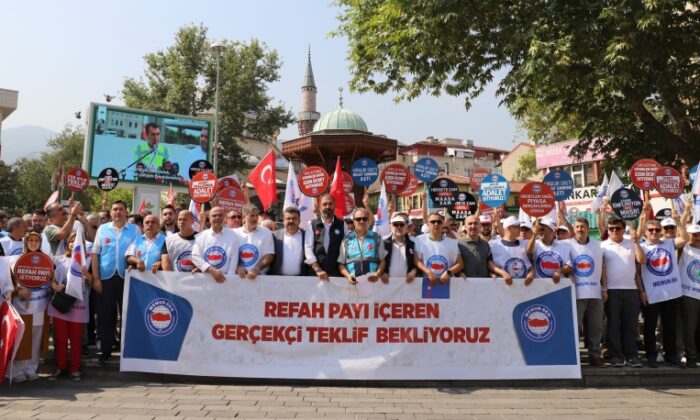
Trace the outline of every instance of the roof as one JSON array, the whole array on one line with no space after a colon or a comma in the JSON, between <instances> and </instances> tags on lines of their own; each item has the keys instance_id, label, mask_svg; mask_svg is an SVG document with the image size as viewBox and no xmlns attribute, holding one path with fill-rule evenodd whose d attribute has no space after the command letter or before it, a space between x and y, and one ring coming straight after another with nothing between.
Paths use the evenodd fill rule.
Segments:
<instances>
[{"instance_id":1,"label":"roof","mask_svg":"<svg viewBox=\"0 0 700 420\"><path fill-rule=\"evenodd\" d=\"M316 87L315 81L312 68L311 59L310 48L309 46L308 59L307 66L303 84L302 87Z\"/></svg>"},{"instance_id":2,"label":"roof","mask_svg":"<svg viewBox=\"0 0 700 420\"><path fill-rule=\"evenodd\" d=\"M318 132L330 130L369 132L366 124L360 115L341 107L326 114L319 120L315 123L312 132Z\"/></svg>"}]
</instances>

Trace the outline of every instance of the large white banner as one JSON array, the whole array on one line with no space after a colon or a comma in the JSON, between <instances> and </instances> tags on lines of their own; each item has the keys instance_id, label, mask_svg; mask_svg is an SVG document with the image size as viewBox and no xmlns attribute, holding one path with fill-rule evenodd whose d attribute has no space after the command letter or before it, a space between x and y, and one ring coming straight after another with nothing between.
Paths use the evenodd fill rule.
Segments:
<instances>
[{"instance_id":1,"label":"large white banner","mask_svg":"<svg viewBox=\"0 0 700 420\"><path fill-rule=\"evenodd\" d=\"M389 283L360 283L353 285L339 278L324 283L313 277L260 276L255 281L229 276L223 284L216 283L210 275L178 273L143 273L132 271L127 277L125 286L121 370L175 374L238 377L318 379L423 379L446 380L543 378L580 378L574 290L566 279L556 286L551 280L537 279L528 287L519 282L507 287L502 280L454 278L446 285L431 285L423 278L408 284L402 279L391 279Z\"/></svg>"}]
</instances>

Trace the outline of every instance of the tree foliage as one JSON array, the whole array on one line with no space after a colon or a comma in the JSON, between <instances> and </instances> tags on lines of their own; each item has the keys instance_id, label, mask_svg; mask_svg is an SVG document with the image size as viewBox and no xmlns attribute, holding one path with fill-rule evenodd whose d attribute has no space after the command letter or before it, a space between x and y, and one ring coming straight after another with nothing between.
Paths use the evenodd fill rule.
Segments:
<instances>
[{"instance_id":1,"label":"tree foliage","mask_svg":"<svg viewBox=\"0 0 700 420\"><path fill-rule=\"evenodd\" d=\"M19 214L29 212L43 207L52 192L51 178L60 164L65 170L75 167L81 167L84 142L84 131L80 126L66 125L62 131L47 141L50 150L41 154L39 158L31 159L23 157L10 166L0 162L0 208L8 210L13 214ZM75 199L81 202L85 211L96 212L100 210L104 194L97 188L93 186L80 193L75 193ZM109 194L110 200L122 199L131 205L133 192L129 190L118 188ZM71 193L66 190L62 192L62 199L68 199Z\"/></svg>"},{"instance_id":2,"label":"tree foliage","mask_svg":"<svg viewBox=\"0 0 700 420\"><path fill-rule=\"evenodd\" d=\"M278 81L281 63L276 51L270 49L263 43L253 39L249 43L223 40L227 48L220 59L220 140L222 144L219 156L219 173L229 173L247 168L240 143L245 138L272 139L277 130L288 126L293 120L293 115L280 104L273 104L272 99L267 93L268 84ZM121 94L127 105L131 107L189 115L213 114L216 82L217 54L211 50L206 27L191 25L179 29L175 35L175 43L163 51L147 54L145 58L147 69L143 79L126 78Z\"/></svg>"},{"instance_id":3,"label":"tree foliage","mask_svg":"<svg viewBox=\"0 0 700 420\"><path fill-rule=\"evenodd\" d=\"M520 157L518 160L518 168L514 175L515 181L522 182L527 182L531 178L535 176L538 172L536 165L536 157L535 148L529 148L528 152Z\"/></svg>"},{"instance_id":4,"label":"tree foliage","mask_svg":"<svg viewBox=\"0 0 700 420\"><path fill-rule=\"evenodd\" d=\"M579 156L592 149L615 157L619 166L625 166L641 157L652 157L664 163L672 163L681 158L692 164L700 157L700 56L700 16L697 3L684 0L606 1L563 1L537 0L518 2L491 0L464 1L460 0L337 0L342 8L337 35L348 36L353 89L380 93L395 92L398 100L415 98L422 93L464 96L466 108L499 71L506 74L499 82L498 93L517 118L530 122L537 121L541 134L554 126L578 134L580 142L573 152Z\"/></svg>"}]
</instances>

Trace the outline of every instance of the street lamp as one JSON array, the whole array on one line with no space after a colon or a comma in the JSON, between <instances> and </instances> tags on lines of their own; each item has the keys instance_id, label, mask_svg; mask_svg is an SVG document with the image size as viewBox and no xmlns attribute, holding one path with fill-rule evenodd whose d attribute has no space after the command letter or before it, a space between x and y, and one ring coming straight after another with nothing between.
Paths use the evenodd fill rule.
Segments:
<instances>
[{"instance_id":1,"label":"street lamp","mask_svg":"<svg viewBox=\"0 0 700 420\"><path fill-rule=\"evenodd\" d=\"M210 48L217 54L216 71L216 80L215 103L215 132L213 150L213 167L214 173L218 178L218 150L220 146L219 137L219 122L220 118L219 111L220 113L219 102L220 80L220 66L222 54L227 50L227 46L221 42L215 42L210 45Z\"/></svg>"}]
</instances>

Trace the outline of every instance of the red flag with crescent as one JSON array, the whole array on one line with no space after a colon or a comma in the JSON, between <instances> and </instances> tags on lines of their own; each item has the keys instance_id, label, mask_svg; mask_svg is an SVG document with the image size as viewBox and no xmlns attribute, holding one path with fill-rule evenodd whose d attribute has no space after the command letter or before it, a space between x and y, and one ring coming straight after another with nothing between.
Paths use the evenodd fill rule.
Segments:
<instances>
[{"instance_id":1,"label":"red flag with crescent","mask_svg":"<svg viewBox=\"0 0 700 420\"><path fill-rule=\"evenodd\" d=\"M253 186L265 210L267 210L273 202L276 202L276 197L277 193L276 188L276 169L274 152L271 150L253 170L249 173L248 178L250 182Z\"/></svg>"},{"instance_id":2,"label":"red flag with crescent","mask_svg":"<svg viewBox=\"0 0 700 420\"><path fill-rule=\"evenodd\" d=\"M338 157L336 165L334 179L330 189L331 195L333 196L335 203L335 216L340 219L343 219L346 209L345 196L345 192L343 184L342 167L341 169L340 157Z\"/></svg>"},{"instance_id":3,"label":"red flag with crescent","mask_svg":"<svg viewBox=\"0 0 700 420\"><path fill-rule=\"evenodd\" d=\"M7 369L12 363L16 345L16 340L22 336L17 337L22 321L16 313L12 309L7 302L2 302L0 309L0 378L4 378Z\"/></svg>"}]
</instances>

